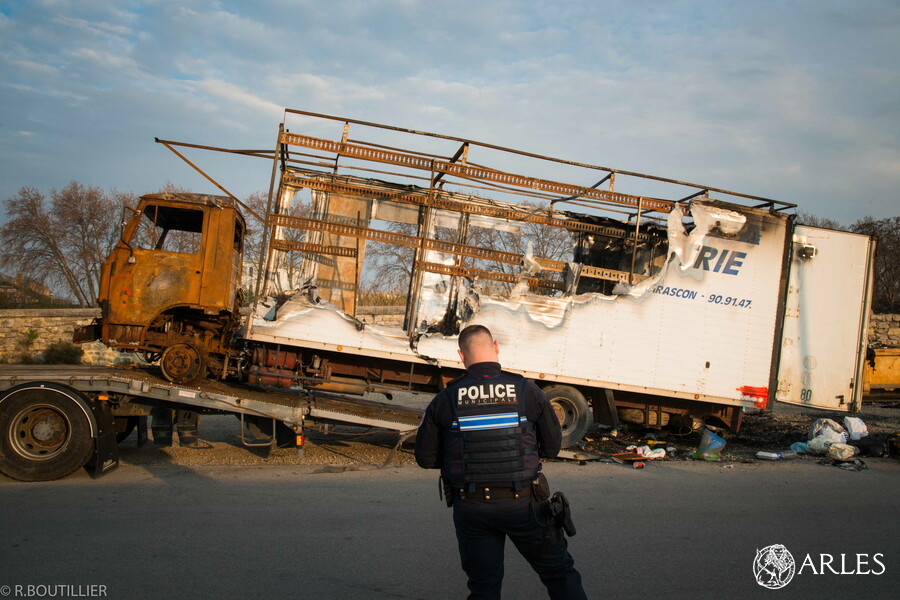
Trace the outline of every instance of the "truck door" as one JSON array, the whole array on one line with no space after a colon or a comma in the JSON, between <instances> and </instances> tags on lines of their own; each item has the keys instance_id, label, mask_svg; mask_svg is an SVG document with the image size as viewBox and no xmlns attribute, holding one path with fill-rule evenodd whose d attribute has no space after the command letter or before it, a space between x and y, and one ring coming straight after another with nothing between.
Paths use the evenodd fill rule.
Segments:
<instances>
[{"instance_id":1,"label":"truck door","mask_svg":"<svg viewBox=\"0 0 900 600\"><path fill-rule=\"evenodd\" d=\"M869 236L799 225L794 230L793 247L786 303L776 400L787 403L833 410L848 411L858 406L862 392L862 371L865 352L875 242Z\"/></svg>"},{"instance_id":2,"label":"truck door","mask_svg":"<svg viewBox=\"0 0 900 600\"><path fill-rule=\"evenodd\" d=\"M182 208L157 204L145 204L136 224L129 225L129 246L117 248L111 259L108 294L110 336L120 341L132 343L140 339L141 331L156 314L172 306L198 304L203 262L202 234L206 214L201 208Z\"/></svg>"}]
</instances>

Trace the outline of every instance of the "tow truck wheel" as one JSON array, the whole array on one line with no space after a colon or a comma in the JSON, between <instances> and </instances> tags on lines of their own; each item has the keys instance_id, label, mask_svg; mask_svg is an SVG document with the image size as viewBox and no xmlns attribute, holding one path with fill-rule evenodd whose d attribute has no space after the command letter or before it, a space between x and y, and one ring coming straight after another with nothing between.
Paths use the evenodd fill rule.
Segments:
<instances>
[{"instance_id":1,"label":"tow truck wheel","mask_svg":"<svg viewBox=\"0 0 900 600\"><path fill-rule=\"evenodd\" d=\"M0 400L0 471L12 478L24 481L47 481L65 477L87 463L93 451L93 442L89 418L85 411L68 392L47 387L29 387L11 391Z\"/></svg>"},{"instance_id":2,"label":"tow truck wheel","mask_svg":"<svg viewBox=\"0 0 900 600\"><path fill-rule=\"evenodd\" d=\"M543 390L555 412L562 428L562 447L566 448L578 443L586 433L590 425L591 411L586 399L580 391L573 387L564 385L552 385Z\"/></svg>"},{"instance_id":3,"label":"tow truck wheel","mask_svg":"<svg viewBox=\"0 0 900 600\"><path fill-rule=\"evenodd\" d=\"M185 343L177 343L165 349L160 360L160 367L165 378L173 383L188 384L198 382L205 374L205 363L200 352L195 346Z\"/></svg>"}]
</instances>

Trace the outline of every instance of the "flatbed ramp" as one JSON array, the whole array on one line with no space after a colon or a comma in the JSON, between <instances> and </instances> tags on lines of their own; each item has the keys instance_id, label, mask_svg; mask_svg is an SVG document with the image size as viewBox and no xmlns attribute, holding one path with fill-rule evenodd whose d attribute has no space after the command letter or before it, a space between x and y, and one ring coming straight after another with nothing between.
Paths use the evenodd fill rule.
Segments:
<instances>
[{"instance_id":1,"label":"flatbed ramp","mask_svg":"<svg viewBox=\"0 0 900 600\"><path fill-rule=\"evenodd\" d=\"M175 402L214 411L229 412L275 419L290 424L300 424L306 419L325 420L380 428L406 433L417 428L422 416L421 410L358 398L308 390L289 391L271 390L212 380L196 386L174 385L158 376L151 370L128 368L49 365L1 365L0 370L0 392L25 383L44 382L65 385L84 393L105 394L149 399L165 403Z\"/></svg>"}]
</instances>

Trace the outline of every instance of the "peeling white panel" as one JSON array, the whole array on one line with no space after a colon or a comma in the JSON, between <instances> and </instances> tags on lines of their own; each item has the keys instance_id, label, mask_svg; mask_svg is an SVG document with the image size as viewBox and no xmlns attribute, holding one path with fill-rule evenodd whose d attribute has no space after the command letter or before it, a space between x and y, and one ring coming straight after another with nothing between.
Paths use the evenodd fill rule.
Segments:
<instances>
[{"instance_id":1,"label":"peeling white panel","mask_svg":"<svg viewBox=\"0 0 900 600\"><path fill-rule=\"evenodd\" d=\"M306 294L298 294L277 308L277 319L272 320L276 308L258 308L252 319L252 323L247 338L252 340L265 341L278 340L282 343L296 342L300 347L309 342L333 346L341 346L349 352L356 353L361 351L397 354L412 357L407 337L403 331L397 328L383 328L375 326L366 326L329 303L322 301L317 304L310 301Z\"/></svg>"}]
</instances>

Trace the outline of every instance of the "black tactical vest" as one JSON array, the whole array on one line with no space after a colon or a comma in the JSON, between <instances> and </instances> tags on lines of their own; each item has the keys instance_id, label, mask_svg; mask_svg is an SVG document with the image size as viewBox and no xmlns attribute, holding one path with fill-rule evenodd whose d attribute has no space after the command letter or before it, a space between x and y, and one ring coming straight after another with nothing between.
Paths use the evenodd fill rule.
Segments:
<instances>
[{"instance_id":1,"label":"black tactical vest","mask_svg":"<svg viewBox=\"0 0 900 600\"><path fill-rule=\"evenodd\" d=\"M443 393L448 394L452 418L451 429L445 433L443 475L450 485L472 487L479 483L508 484L513 487L532 480L536 474L540 465L533 425L526 420L523 408L525 381L521 376L501 372L489 377L466 375L450 383Z\"/></svg>"}]
</instances>

